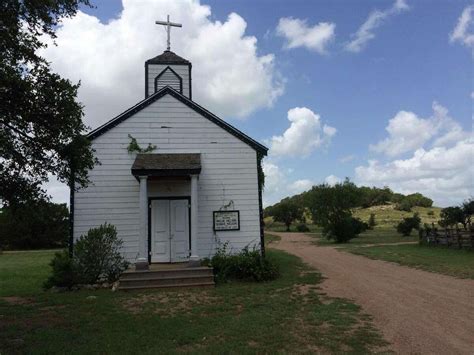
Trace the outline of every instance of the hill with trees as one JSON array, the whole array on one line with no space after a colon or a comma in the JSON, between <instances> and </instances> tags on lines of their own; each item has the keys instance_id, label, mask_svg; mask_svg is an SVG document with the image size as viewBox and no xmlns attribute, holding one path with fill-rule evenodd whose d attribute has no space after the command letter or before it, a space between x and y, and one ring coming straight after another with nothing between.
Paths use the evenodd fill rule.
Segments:
<instances>
[{"instance_id":1,"label":"hill with trees","mask_svg":"<svg viewBox=\"0 0 474 355\"><path fill-rule=\"evenodd\" d=\"M405 195L394 192L387 187L382 188L361 186L357 186L348 179L343 182L332 186L322 184L313 186L310 190L294 196L288 197L273 205L266 208L264 212L265 217L272 217L273 221L284 223L288 232L292 223L299 222L304 225L308 217L317 225L322 228L323 235L339 243L344 242L356 237L362 232L375 226L375 214L371 212L369 217L363 219L356 213L362 209L370 209L376 206L387 206L402 212L411 212L413 208L429 208L433 206L433 201L419 193Z\"/></svg>"}]
</instances>

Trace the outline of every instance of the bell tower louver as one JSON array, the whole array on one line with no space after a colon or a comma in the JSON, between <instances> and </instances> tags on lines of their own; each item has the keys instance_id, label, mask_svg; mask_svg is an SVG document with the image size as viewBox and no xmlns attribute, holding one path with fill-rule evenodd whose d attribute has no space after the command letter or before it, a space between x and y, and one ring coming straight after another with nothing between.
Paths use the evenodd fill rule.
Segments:
<instances>
[{"instance_id":1,"label":"bell tower louver","mask_svg":"<svg viewBox=\"0 0 474 355\"><path fill-rule=\"evenodd\" d=\"M191 76L191 70L192 66L189 61L177 55L173 51L166 50L162 54L150 59L145 62L145 98L151 95L166 86L168 86L179 92L190 99L192 99Z\"/></svg>"}]
</instances>

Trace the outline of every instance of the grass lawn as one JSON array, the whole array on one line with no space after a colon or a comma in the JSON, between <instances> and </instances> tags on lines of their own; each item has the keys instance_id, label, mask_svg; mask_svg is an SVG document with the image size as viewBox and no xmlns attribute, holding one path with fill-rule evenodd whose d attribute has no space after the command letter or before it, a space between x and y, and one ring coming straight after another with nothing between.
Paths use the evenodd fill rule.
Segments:
<instances>
[{"instance_id":1,"label":"grass lawn","mask_svg":"<svg viewBox=\"0 0 474 355\"><path fill-rule=\"evenodd\" d=\"M264 283L230 283L210 289L192 289L113 292L106 290L53 293L41 291L41 285L48 273L48 263L54 252L35 252L5 253L0 255L0 354L21 353L171 353L186 352L209 353L276 353L297 351L335 353L347 352L360 353L383 350L386 344L379 333L375 330L369 317L361 312L358 306L345 300L326 297L318 288L321 278L320 274L304 265L296 256L269 249L266 256L277 262L283 275L276 281Z\"/></svg>"},{"instance_id":2,"label":"grass lawn","mask_svg":"<svg viewBox=\"0 0 474 355\"><path fill-rule=\"evenodd\" d=\"M378 259L397 263L403 265L462 278L467 278L474 279L474 251L451 249L440 247L436 247L422 246L415 244L413 245L404 245L382 246L351 248L347 250L352 253L365 256L374 259Z\"/></svg>"}]
</instances>

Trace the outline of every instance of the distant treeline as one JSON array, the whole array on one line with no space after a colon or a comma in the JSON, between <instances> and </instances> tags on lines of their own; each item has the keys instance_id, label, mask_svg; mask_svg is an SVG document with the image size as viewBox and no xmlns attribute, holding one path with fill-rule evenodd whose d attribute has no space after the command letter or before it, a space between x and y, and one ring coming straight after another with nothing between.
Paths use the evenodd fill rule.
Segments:
<instances>
[{"instance_id":1,"label":"distant treeline","mask_svg":"<svg viewBox=\"0 0 474 355\"><path fill-rule=\"evenodd\" d=\"M66 204L58 204L40 200L41 201L0 208L0 250L27 249L61 248L66 246L68 238L69 218L69 213Z\"/></svg>"},{"instance_id":2,"label":"distant treeline","mask_svg":"<svg viewBox=\"0 0 474 355\"><path fill-rule=\"evenodd\" d=\"M354 207L360 207L364 208L381 205L394 204L396 209L406 211L411 211L411 208L416 206L425 207L432 207L433 201L420 193L405 195L393 192L390 188L386 187L382 188L362 186L357 186L347 179L344 183L349 190L354 203ZM283 201L291 201L296 203L303 207L310 209L311 207L311 201L314 201L314 196L319 190L320 186L328 186L323 184L317 186L313 186L311 190L302 193L294 196L285 198L275 205L269 206L264 210L265 216L273 216L273 211L277 205Z\"/></svg>"}]
</instances>

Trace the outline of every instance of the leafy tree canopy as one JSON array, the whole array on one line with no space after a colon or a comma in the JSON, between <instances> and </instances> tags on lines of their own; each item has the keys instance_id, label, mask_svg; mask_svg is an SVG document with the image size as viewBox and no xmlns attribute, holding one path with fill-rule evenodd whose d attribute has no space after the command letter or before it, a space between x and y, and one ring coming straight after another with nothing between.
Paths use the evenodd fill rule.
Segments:
<instances>
[{"instance_id":1,"label":"leafy tree canopy","mask_svg":"<svg viewBox=\"0 0 474 355\"><path fill-rule=\"evenodd\" d=\"M357 206L360 201L357 186L347 179L343 182L334 186L330 186L326 184L315 186L309 191L305 197L305 202L311 213L314 222L323 227L323 234L329 239L333 239L338 243L346 242L355 237L368 228L368 225L360 220L352 217L351 209Z\"/></svg>"},{"instance_id":2,"label":"leafy tree canopy","mask_svg":"<svg viewBox=\"0 0 474 355\"><path fill-rule=\"evenodd\" d=\"M15 204L11 206L4 207L0 212L0 249L29 249L48 248L65 247L68 236L68 210L65 204L57 204L41 200L23 204Z\"/></svg>"},{"instance_id":3,"label":"leafy tree canopy","mask_svg":"<svg viewBox=\"0 0 474 355\"><path fill-rule=\"evenodd\" d=\"M274 220L280 222L284 223L288 231L290 231L290 227L292 223L303 218L304 209L301 205L295 201L290 199L284 199L279 203L274 206L273 213Z\"/></svg>"},{"instance_id":4,"label":"leafy tree canopy","mask_svg":"<svg viewBox=\"0 0 474 355\"><path fill-rule=\"evenodd\" d=\"M43 39L48 37L55 38L55 32L62 18L74 16L80 4L90 6L89 0L2 0L0 4L0 47L2 51L0 62L0 197L6 205L47 197L40 185L48 180L48 175L56 175L61 182L83 186L88 184L87 170L93 167L96 162L88 140L83 135L87 129L82 121L83 107L76 100L79 84L74 84L52 72L48 62L38 54L38 50L47 47Z\"/></svg>"},{"instance_id":5,"label":"leafy tree canopy","mask_svg":"<svg viewBox=\"0 0 474 355\"><path fill-rule=\"evenodd\" d=\"M431 207L434 201L419 193L405 195L393 192L390 188L386 187L382 188L362 186L356 186L347 179L342 185L345 187L337 187L350 192L350 196L346 196L341 206L351 205L351 208L358 207L366 208L368 207L387 204L395 204L398 209L410 211L412 207L418 206L427 207ZM320 185L314 187L310 190L288 198L292 200L296 201L306 208L310 208L311 202L320 197ZM273 216L273 206L268 206L265 210L265 216Z\"/></svg>"}]
</instances>

